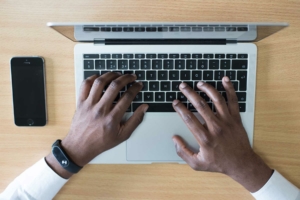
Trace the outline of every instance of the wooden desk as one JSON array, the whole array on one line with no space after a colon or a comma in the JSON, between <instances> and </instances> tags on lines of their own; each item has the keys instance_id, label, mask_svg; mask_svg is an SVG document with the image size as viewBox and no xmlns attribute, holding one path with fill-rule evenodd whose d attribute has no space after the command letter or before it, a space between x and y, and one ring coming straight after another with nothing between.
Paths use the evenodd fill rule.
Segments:
<instances>
[{"instance_id":1,"label":"wooden desk","mask_svg":"<svg viewBox=\"0 0 300 200\"><path fill-rule=\"evenodd\" d=\"M265 0L237 1L229 2L221 0L215 2L209 1L173 1L169 0L163 1L117 1L88 1L61 1L57 0L47 1L1 1L0 12L0 117L0 192L4 189L13 179L49 152L52 142L59 138L63 138L68 132L72 117L75 110L75 97L73 51L74 43L47 27L45 22L52 21L60 22L127 21L179 21L201 21L208 22L213 21L286 22L290 23L290 27L258 43L258 62L254 146L255 150L271 167L275 168L293 183L300 187L300 80L300 1L277 1ZM126 200L141 199L169 199L176 200L189 199L252 199L251 195L242 187L224 175L211 173L195 172L185 165L171 164L154 164L152 165L89 165L84 168L81 173L73 177L57 195L56 199L122 199ZM13 122L11 87L9 61L11 57L17 55L39 55L44 57L46 61L48 112L49 123L44 128L20 128L15 126Z\"/></svg>"}]
</instances>

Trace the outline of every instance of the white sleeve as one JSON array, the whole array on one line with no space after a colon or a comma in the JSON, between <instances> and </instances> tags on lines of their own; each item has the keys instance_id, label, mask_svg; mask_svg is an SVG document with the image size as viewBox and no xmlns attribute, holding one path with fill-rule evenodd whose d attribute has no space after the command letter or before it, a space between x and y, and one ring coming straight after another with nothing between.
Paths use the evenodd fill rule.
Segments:
<instances>
[{"instance_id":1,"label":"white sleeve","mask_svg":"<svg viewBox=\"0 0 300 200\"><path fill-rule=\"evenodd\" d=\"M42 200L52 199L58 192L68 180L61 177L54 172L47 164L44 158L36 163L25 171L12 182L9 185L0 195L0 200L14 199L19 200L29 200L44 199Z\"/></svg>"},{"instance_id":2,"label":"white sleeve","mask_svg":"<svg viewBox=\"0 0 300 200\"><path fill-rule=\"evenodd\" d=\"M279 173L275 170L274 171L274 172L268 181L261 189L254 193L251 193L256 200L300 200L300 191L297 187L292 184L287 180Z\"/></svg>"}]
</instances>

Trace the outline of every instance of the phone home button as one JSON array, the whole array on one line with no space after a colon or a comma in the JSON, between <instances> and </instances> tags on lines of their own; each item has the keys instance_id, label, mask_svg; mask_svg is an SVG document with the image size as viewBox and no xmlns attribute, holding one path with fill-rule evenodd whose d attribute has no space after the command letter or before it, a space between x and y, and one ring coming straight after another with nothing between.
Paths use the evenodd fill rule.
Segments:
<instances>
[{"instance_id":1,"label":"phone home button","mask_svg":"<svg viewBox=\"0 0 300 200\"><path fill-rule=\"evenodd\" d=\"M28 119L27 122L29 126L32 126L34 123L35 122L31 119Z\"/></svg>"}]
</instances>

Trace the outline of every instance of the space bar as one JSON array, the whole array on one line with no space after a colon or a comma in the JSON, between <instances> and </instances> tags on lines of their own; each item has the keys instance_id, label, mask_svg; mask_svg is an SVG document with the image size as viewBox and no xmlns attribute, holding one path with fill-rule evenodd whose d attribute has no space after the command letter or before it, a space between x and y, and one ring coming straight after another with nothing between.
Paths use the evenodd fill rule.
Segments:
<instances>
[{"instance_id":1,"label":"space bar","mask_svg":"<svg viewBox=\"0 0 300 200\"><path fill-rule=\"evenodd\" d=\"M146 103L150 106L149 107L147 111L148 112L175 112L174 107L173 109L172 103ZM143 103L134 103L132 104L133 106L133 111L135 111L137 107L141 105Z\"/></svg>"}]
</instances>

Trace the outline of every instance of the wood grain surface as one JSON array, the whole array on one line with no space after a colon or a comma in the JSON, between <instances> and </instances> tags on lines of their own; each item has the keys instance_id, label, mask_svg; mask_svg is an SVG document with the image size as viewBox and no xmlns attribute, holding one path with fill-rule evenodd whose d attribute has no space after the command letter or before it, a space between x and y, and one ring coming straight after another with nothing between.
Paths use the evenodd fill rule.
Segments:
<instances>
[{"instance_id":1,"label":"wood grain surface","mask_svg":"<svg viewBox=\"0 0 300 200\"><path fill-rule=\"evenodd\" d=\"M49 152L51 144L58 138L63 138L68 132L75 109L75 96L73 51L74 43L45 26L48 21L61 22L129 22L137 21L148 22L214 22L219 21L232 22L289 22L291 26L276 34L257 43L258 49L258 63L255 120L254 149L271 167L276 169L297 186L300 187L300 8L300 1L274 0L228 1L220 0L216 1L176 0L128 1L110 0L75 0L27 1L1 0L0 5L0 147L0 193L17 176ZM170 199L174 200L223 199L253 199L245 189L224 175L215 173L195 172L186 165L170 164L154 164L150 165L88 165L77 175L73 177L57 195L56 199L83 199L126 200L149 199L154 200ZM39 55L44 57L46 61L48 124L41 128L24 128L16 127L13 122L12 101L9 59L18 55Z\"/></svg>"}]
</instances>

